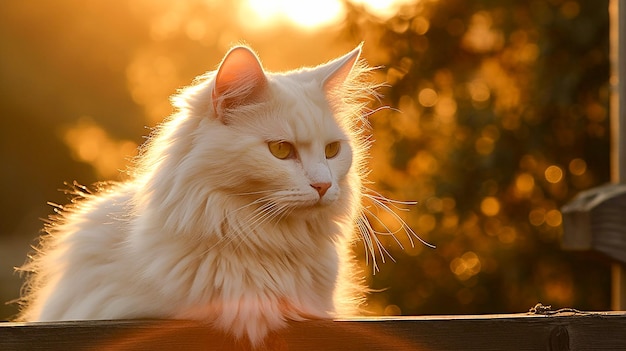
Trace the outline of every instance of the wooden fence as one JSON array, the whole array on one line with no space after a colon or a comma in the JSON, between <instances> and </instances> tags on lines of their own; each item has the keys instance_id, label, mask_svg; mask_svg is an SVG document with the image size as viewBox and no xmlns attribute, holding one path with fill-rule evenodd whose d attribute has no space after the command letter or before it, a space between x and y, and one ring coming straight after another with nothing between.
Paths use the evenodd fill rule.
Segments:
<instances>
[{"instance_id":1,"label":"wooden fence","mask_svg":"<svg viewBox=\"0 0 626 351\"><path fill-rule=\"evenodd\" d=\"M317 321L291 322L289 327L269 338L263 350L356 350L360 351L381 350L422 350L427 351L450 350L546 350L555 351L578 350L626 350L626 312L611 312L545 311L539 310L534 313L495 315L442 316L378 318L365 318L335 321ZM175 320L115 320L110 321L53 322L49 323L0 323L0 350L232 350L247 350L247 345L214 331L199 322Z\"/></svg>"}]
</instances>

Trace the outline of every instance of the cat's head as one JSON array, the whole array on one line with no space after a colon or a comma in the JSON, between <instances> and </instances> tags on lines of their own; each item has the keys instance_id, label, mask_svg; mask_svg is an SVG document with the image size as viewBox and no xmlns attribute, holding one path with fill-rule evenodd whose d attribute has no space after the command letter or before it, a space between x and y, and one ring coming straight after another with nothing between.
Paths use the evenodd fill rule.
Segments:
<instances>
[{"instance_id":1,"label":"cat's head","mask_svg":"<svg viewBox=\"0 0 626 351\"><path fill-rule=\"evenodd\" d=\"M162 156L176 164L174 174L163 174L172 180L171 191L188 193L181 196L201 202L204 197L225 196L229 199L241 199L252 207L263 208L267 216L279 218L294 215L327 215L331 213L355 215L361 194L361 167L366 146L360 134L362 100L365 84L357 89L356 77L366 69L359 63L360 47L342 57L319 66L283 73L266 73L254 51L239 45L226 54L217 71L209 73L196 85L185 89L173 102L184 117L170 121L176 130L165 137L169 155Z\"/></svg>"}]
</instances>

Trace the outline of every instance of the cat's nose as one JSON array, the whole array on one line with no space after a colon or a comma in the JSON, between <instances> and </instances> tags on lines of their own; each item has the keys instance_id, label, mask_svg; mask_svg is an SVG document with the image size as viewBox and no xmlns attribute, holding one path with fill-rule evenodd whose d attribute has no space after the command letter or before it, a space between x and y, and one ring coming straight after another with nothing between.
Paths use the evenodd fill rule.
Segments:
<instances>
[{"instance_id":1,"label":"cat's nose","mask_svg":"<svg viewBox=\"0 0 626 351\"><path fill-rule=\"evenodd\" d=\"M315 189L318 193L321 199L324 195L331 186L331 183L329 182L322 182L320 183L316 183L310 184L311 187Z\"/></svg>"}]
</instances>

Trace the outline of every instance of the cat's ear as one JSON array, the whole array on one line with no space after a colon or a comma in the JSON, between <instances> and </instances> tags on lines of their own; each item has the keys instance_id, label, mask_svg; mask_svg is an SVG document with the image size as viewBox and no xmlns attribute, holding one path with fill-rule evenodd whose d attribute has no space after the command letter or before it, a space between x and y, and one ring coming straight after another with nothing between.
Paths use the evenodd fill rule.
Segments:
<instances>
[{"instance_id":1,"label":"cat's ear","mask_svg":"<svg viewBox=\"0 0 626 351\"><path fill-rule=\"evenodd\" d=\"M323 89L327 94L331 94L345 82L352 70L359 60L362 48L362 43L349 53L324 65L326 75L323 81Z\"/></svg>"},{"instance_id":2,"label":"cat's ear","mask_svg":"<svg viewBox=\"0 0 626 351\"><path fill-rule=\"evenodd\" d=\"M267 79L258 58L255 53L248 48L243 46L239 46L233 48L226 54L219 67L215 79L215 83L212 94L212 102L216 117L223 120L225 111L257 102L261 101L267 90Z\"/></svg>"}]
</instances>

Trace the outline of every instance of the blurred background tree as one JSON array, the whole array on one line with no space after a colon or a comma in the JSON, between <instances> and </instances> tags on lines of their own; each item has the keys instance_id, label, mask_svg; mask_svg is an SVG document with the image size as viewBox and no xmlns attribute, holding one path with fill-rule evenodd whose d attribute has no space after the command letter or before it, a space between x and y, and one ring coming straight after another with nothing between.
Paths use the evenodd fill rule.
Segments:
<instances>
[{"instance_id":1,"label":"blurred background tree","mask_svg":"<svg viewBox=\"0 0 626 351\"><path fill-rule=\"evenodd\" d=\"M523 312L538 302L591 310L609 310L610 276L605 259L585 253L564 252L558 247L562 232L560 207L580 191L609 181L609 106L608 9L607 1L577 0L490 1L430 0L388 1L384 6L374 1L317 1L308 8L299 2L193 0L181 2L134 0L114 5L104 1L48 0L35 3L8 1L0 3L0 113L0 162L4 165L0 177L0 301L17 298L21 281L11 268L22 264L46 217L53 212L46 202L67 203L63 182L90 183L124 178L123 170L148 131L170 113L168 96L206 70L214 69L230 45L244 41L255 47L269 70L291 69L304 65L314 65L340 55L365 40L364 56L371 65L381 66L375 78L388 83L381 103L394 107L371 117L375 140L371 161L373 188L394 200L418 200L418 205L401 215L420 236L438 247L411 246L407 239L400 236L404 251L389 238L381 238L397 262L381 265L375 276L371 265L364 268L376 293L371 294L368 309L376 314L446 314ZM14 304L0 307L0 320L17 312ZM363 247L355 248L363 259Z\"/></svg>"}]
</instances>

